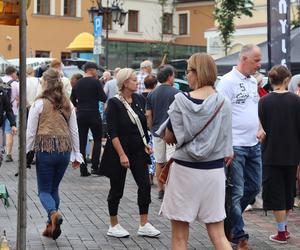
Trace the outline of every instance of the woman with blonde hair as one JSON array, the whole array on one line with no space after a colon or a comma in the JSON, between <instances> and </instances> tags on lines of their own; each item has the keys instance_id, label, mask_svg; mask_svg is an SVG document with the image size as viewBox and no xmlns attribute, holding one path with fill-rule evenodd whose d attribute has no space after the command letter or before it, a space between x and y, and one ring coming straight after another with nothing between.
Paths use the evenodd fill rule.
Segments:
<instances>
[{"instance_id":1,"label":"woman with blonde hair","mask_svg":"<svg viewBox=\"0 0 300 250\"><path fill-rule=\"evenodd\" d=\"M42 93L36 100L31 107L29 113L27 129L27 143L26 147L27 155L27 162L30 163L33 157L32 151L36 151L36 164L38 195L41 202L47 213L48 217L46 228L43 233L43 236L50 237L55 240L60 236L61 232L60 224L64 221L58 211L60 202L58 187L71 160L73 169L78 168L83 161L79 148L78 130L75 111L73 106L63 91L63 84L59 72L53 69L49 69L43 73L41 82L42 86Z\"/></svg>"},{"instance_id":2,"label":"woman with blonde hair","mask_svg":"<svg viewBox=\"0 0 300 250\"><path fill-rule=\"evenodd\" d=\"M129 236L129 232L122 227L118 221L118 211L119 203L123 195L126 177L127 169L130 169L138 188L138 204L140 216L140 225L137 233L141 236L146 236L153 237L157 236L161 233L148 222L148 212L151 199L151 189L148 174L147 163L151 162L149 156L151 149L148 144L147 124L145 114L143 107L143 97L135 93L138 88L137 78L133 69L127 68L122 68L116 76L119 94L108 101L106 112L108 132L108 139L103 154L100 166L100 173L110 178L110 190L108 196L108 206L110 218L110 227L106 235L120 238Z\"/></svg>"},{"instance_id":3,"label":"woman with blonde hair","mask_svg":"<svg viewBox=\"0 0 300 250\"><path fill-rule=\"evenodd\" d=\"M188 93L178 93L168 112L170 118L160 128L158 132L168 144L176 144L176 150L172 157L174 161L169 173L163 201L161 208L161 214L171 220L172 230L172 250L186 250L188 244L189 224L196 220L205 223L210 238L215 248L219 250L232 249L225 236L224 230L225 208L225 160L229 165L233 152L232 141L231 108L228 101L214 89L214 84L217 78L217 68L212 57L204 53L198 53L191 56L188 61L187 74L188 83L192 91Z\"/></svg>"}]
</instances>

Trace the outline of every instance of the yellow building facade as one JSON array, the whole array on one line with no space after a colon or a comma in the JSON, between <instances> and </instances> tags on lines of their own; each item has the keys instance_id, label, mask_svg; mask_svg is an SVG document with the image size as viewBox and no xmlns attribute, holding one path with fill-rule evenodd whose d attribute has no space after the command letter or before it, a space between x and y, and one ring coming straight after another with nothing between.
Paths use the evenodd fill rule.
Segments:
<instances>
[{"instance_id":1,"label":"yellow building facade","mask_svg":"<svg viewBox=\"0 0 300 250\"><path fill-rule=\"evenodd\" d=\"M88 32L92 34L93 30L92 24L90 23L87 10L91 6L91 2L87 0L76 0L72 1L62 0L51 0L47 1L31 0L31 4L27 12L27 20L28 24L27 29L27 57L50 57L62 59L70 55L70 51L66 49L77 35L83 32ZM0 25L0 53L7 59L17 58L19 55L19 36L18 27ZM42 3L48 3L47 5L43 5Z\"/></svg>"},{"instance_id":2,"label":"yellow building facade","mask_svg":"<svg viewBox=\"0 0 300 250\"><path fill-rule=\"evenodd\" d=\"M213 15L214 5L214 1L209 1L205 0L203 1L183 0L177 2L176 6L175 19L174 17L175 26L174 24L176 37L175 42L177 44L193 45L202 46L206 46L206 40L204 36L204 32L208 29L214 27L214 19Z\"/></svg>"}]
</instances>

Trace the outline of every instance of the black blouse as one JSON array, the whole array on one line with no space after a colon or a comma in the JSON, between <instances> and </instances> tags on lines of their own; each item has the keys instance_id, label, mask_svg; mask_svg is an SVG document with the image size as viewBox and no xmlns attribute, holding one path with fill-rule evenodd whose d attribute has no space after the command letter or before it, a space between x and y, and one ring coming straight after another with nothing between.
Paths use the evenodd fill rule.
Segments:
<instances>
[{"instance_id":1,"label":"black blouse","mask_svg":"<svg viewBox=\"0 0 300 250\"><path fill-rule=\"evenodd\" d=\"M124 150L126 154L133 154L137 151L144 151L144 145L139 131L137 125L132 123L130 119L126 109L124 105L118 98L116 97L109 99L106 113L109 140L115 139L113 138L118 137ZM139 95L134 93L132 96L132 100L131 107L138 116L141 122L148 143L149 137L147 131L147 122L143 105L143 97Z\"/></svg>"}]
</instances>

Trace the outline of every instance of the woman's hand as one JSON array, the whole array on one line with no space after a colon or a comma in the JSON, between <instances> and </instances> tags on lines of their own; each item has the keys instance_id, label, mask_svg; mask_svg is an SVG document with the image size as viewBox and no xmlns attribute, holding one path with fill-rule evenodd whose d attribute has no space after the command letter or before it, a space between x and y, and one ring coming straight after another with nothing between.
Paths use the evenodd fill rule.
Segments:
<instances>
[{"instance_id":1,"label":"woman's hand","mask_svg":"<svg viewBox=\"0 0 300 250\"><path fill-rule=\"evenodd\" d=\"M145 152L149 155L153 153L153 151L150 145L146 145L148 146L145 146Z\"/></svg>"},{"instance_id":2,"label":"woman's hand","mask_svg":"<svg viewBox=\"0 0 300 250\"><path fill-rule=\"evenodd\" d=\"M261 130L260 128L257 134L257 138L260 142L261 144L263 142L266 136L266 135L265 131L261 128Z\"/></svg>"},{"instance_id":3,"label":"woman's hand","mask_svg":"<svg viewBox=\"0 0 300 250\"><path fill-rule=\"evenodd\" d=\"M230 166L234 158L234 155L230 155L232 156L225 157L224 159L226 166L226 167Z\"/></svg>"},{"instance_id":4,"label":"woman's hand","mask_svg":"<svg viewBox=\"0 0 300 250\"><path fill-rule=\"evenodd\" d=\"M72 162L72 168L75 169L79 168L80 167L80 163L81 162L76 161Z\"/></svg>"},{"instance_id":5,"label":"woman's hand","mask_svg":"<svg viewBox=\"0 0 300 250\"><path fill-rule=\"evenodd\" d=\"M166 127L165 133L163 139L168 145L172 145L177 143L176 137L175 137L173 132L172 132L167 128Z\"/></svg>"},{"instance_id":6,"label":"woman's hand","mask_svg":"<svg viewBox=\"0 0 300 250\"><path fill-rule=\"evenodd\" d=\"M121 165L125 168L129 168L130 166L129 160L126 154L124 154L120 156L120 161Z\"/></svg>"}]
</instances>

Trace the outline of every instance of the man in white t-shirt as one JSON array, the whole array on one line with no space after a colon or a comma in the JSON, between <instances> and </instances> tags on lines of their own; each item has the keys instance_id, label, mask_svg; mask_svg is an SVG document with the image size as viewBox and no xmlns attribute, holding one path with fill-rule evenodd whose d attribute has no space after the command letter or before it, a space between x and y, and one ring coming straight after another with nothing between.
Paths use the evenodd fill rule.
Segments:
<instances>
[{"instance_id":1,"label":"man in white t-shirt","mask_svg":"<svg viewBox=\"0 0 300 250\"><path fill-rule=\"evenodd\" d=\"M230 72L223 76L218 86L218 90L228 98L232 105L232 126L234 157L230 169L230 174L233 182L232 195L232 205L230 214L232 230L231 229L232 238L232 242L237 244L237 249L244 250L249 249L248 242L249 235L244 230L244 223L242 214L249 203L253 201L255 197L259 192L262 180L262 171L261 152L259 140L262 136L259 123L258 112L258 104L259 98L256 79L252 75L261 67L261 52L259 47L250 44L242 47L240 54L238 65L231 70Z\"/></svg>"}]
</instances>

